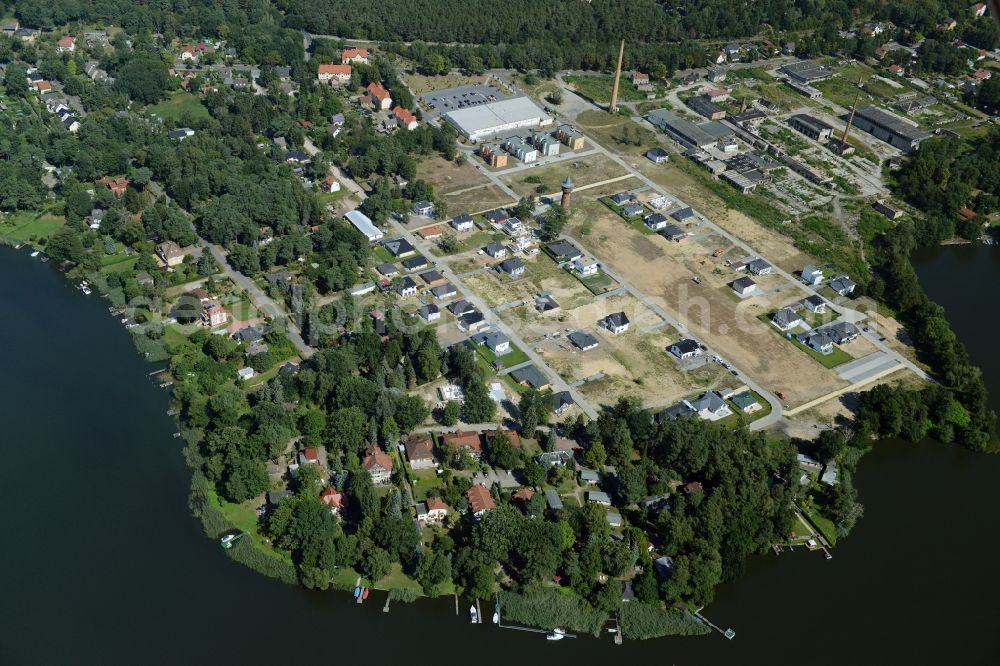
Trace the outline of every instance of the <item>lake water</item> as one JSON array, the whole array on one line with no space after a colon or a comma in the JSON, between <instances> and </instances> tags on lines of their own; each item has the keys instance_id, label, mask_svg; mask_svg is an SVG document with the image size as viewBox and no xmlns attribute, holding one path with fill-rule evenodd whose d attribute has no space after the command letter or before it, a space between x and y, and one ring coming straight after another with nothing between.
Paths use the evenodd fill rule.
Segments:
<instances>
[{"instance_id":1,"label":"lake water","mask_svg":"<svg viewBox=\"0 0 1000 666\"><path fill-rule=\"evenodd\" d=\"M444 664L466 659L478 664L506 664L525 659L576 666L622 659L657 664L775 664L798 660L814 664L995 664L1000 662L1000 635L996 631L1000 582L993 560L1000 542L993 513L1000 504L1000 457L974 455L953 447L882 442L863 462L857 480L866 514L853 534L835 550L833 561L806 551L755 558L740 581L722 587L706 615L738 633L732 642L719 637L662 639L614 646L609 636L546 643L539 635L468 625L465 612L456 617L452 599L393 605L389 615L382 614L382 592L360 608L344 593L312 592L270 581L228 560L215 542L206 539L185 505L189 474L182 461L164 391L158 388L121 325L107 313L106 301L80 294L52 266L0 247L0 300L8 320L0 330L0 496L5 504L0 559L0 664L175 664L224 659L251 664L298 662L339 663L377 659L379 663ZM983 248L947 248L921 257L919 267L930 295L946 305L955 327L989 377L995 402L1000 393L1000 358L992 352L992 330L982 322L992 285L1000 284L1000 254ZM984 284L963 298L956 285Z\"/></svg>"}]
</instances>

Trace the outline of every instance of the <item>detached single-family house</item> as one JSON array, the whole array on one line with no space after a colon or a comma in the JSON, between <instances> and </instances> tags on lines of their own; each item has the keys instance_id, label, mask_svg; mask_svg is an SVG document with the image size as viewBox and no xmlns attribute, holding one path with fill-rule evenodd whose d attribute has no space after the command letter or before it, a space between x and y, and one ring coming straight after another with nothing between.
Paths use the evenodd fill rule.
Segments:
<instances>
[{"instance_id":1,"label":"detached single-family house","mask_svg":"<svg viewBox=\"0 0 1000 666\"><path fill-rule=\"evenodd\" d=\"M255 370L251 367L244 367L237 370L237 378L242 381L246 381L253 378L255 375Z\"/></svg>"},{"instance_id":2,"label":"detached single-family house","mask_svg":"<svg viewBox=\"0 0 1000 666\"><path fill-rule=\"evenodd\" d=\"M731 286L734 292L741 297L746 297L752 295L756 290L756 284L750 277L741 277L734 281Z\"/></svg>"},{"instance_id":3,"label":"detached single-family house","mask_svg":"<svg viewBox=\"0 0 1000 666\"><path fill-rule=\"evenodd\" d=\"M495 508L495 503L488 489L481 485L473 485L466 493L471 512L476 519L480 519L485 513Z\"/></svg>"},{"instance_id":4,"label":"detached single-family house","mask_svg":"<svg viewBox=\"0 0 1000 666\"><path fill-rule=\"evenodd\" d=\"M341 51L341 61L344 63L354 63L369 64L369 50L362 48L348 48Z\"/></svg>"},{"instance_id":5,"label":"detached single-family house","mask_svg":"<svg viewBox=\"0 0 1000 666\"><path fill-rule=\"evenodd\" d=\"M393 464L391 457L376 446L372 444L365 452L362 462L363 467L368 471L371 476L372 482L376 485L382 485L388 483L391 479Z\"/></svg>"},{"instance_id":6,"label":"detached single-family house","mask_svg":"<svg viewBox=\"0 0 1000 666\"><path fill-rule=\"evenodd\" d=\"M610 497L606 492L600 491L587 491L587 502L605 506L611 506L611 501Z\"/></svg>"},{"instance_id":7,"label":"detached single-family house","mask_svg":"<svg viewBox=\"0 0 1000 666\"><path fill-rule=\"evenodd\" d=\"M767 275L772 272L773 268L768 262L760 258L756 258L746 264L746 268L754 275Z\"/></svg>"},{"instance_id":8,"label":"detached single-family house","mask_svg":"<svg viewBox=\"0 0 1000 666\"><path fill-rule=\"evenodd\" d=\"M824 313L826 310L826 301L821 297L817 295L811 295L803 299L802 304L806 309L813 313L820 314Z\"/></svg>"},{"instance_id":9,"label":"detached single-family house","mask_svg":"<svg viewBox=\"0 0 1000 666\"><path fill-rule=\"evenodd\" d=\"M673 217L676 221L680 222L684 222L689 220L695 217L695 213L691 207L685 207L675 211L671 213L671 217Z\"/></svg>"},{"instance_id":10,"label":"detached single-family house","mask_svg":"<svg viewBox=\"0 0 1000 666\"><path fill-rule=\"evenodd\" d=\"M629 328L630 322L627 316L624 312L619 312L610 314L599 321L600 325L615 335L619 335L625 333Z\"/></svg>"},{"instance_id":11,"label":"detached single-family house","mask_svg":"<svg viewBox=\"0 0 1000 666\"><path fill-rule=\"evenodd\" d=\"M800 274L800 275L804 283L811 286L815 286L821 284L824 278L822 270L812 265L804 267Z\"/></svg>"},{"instance_id":12,"label":"detached single-family house","mask_svg":"<svg viewBox=\"0 0 1000 666\"><path fill-rule=\"evenodd\" d=\"M393 111L393 116L398 126L409 131L415 130L418 126L418 122L416 116L413 112L406 108L397 106Z\"/></svg>"},{"instance_id":13,"label":"detached single-family house","mask_svg":"<svg viewBox=\"0 0 1000 666\"><path fill-rule=\"evenodd\" d=\"M552 489L545 490L546 501L548 508L553 511L562 510L564 506L556 490Z\"/></svg>"},{"instance_id":14,"label":"detached single-family house","mask_svg":"<svg viewBox=\"0 0 1000 666\"><path fill-rule=\"evenodd\" d=\"M823 329L809 331L809 332L798 335L798 339L807 346L821 354L826 355L832 353L834 341Z\"/></svg>"},{"instance_id":15,"label":"detached single-family house","mask_svg":"<svg viewBox=\"0 0 1000 666\"><path fill-rule=\"evenodd\" d=\"M485 246L483 250L487 255L494 259L500 259L506 256L507 250L505 246L498 242L494 241Z\"/></svg>"},{"instance_id":16,"label":"detached single-family house","mask_svg":"<svg viewBox=\"0 0 1000 666\"><path fill-rule=\"evenodd\" d=\"M745 413L752 413L758 411L763 408L759 401L754 396L751 392L745 391L735 395L731 399L732 403L740 410Z\"/></svg>"},{"instance_id":17,"label":"detached single-family house","mask_svg":"<svg viewBox=\"0 0 1000 666\"><path fill-rule=\"evenodd\" d=\"M836 276L830 279L829 286L833 291L842 296L850 295L854 290L856 285L848 276L844 275Z\"/></svg>"},{"instance_id":18,"label":"detached single-family house","mask_svg":"<svg viewBox=\"0 0 1000 666\"><path fill-rule=\"evenodd\" d=\"M848 343L859 337L861 333L857 326L852 323L841 321L832 324L822 329L836 344L841 345Z\"/></svg>"},{"instance_id":19,"label":"detached single-family house","mask_svg":"<svg viewBox=\"0 0 1000 666\"><path fill-rule=\"evenodd\" d=\"M416 254L415 248L404 238L395 238L393 239L388 239L383 242L383 246L394 258L403 258Z\"/></svg>"},{"instance_id":20,"label":"detached single-family house","mask_svg":"<svg viewBox=\"0 0 1000 666\"><path fill-rule=\"evenodd\" d=\"M447 300L457 295L457 290L451 283L442 285L431 288L430 292L435 300Z\"/></svg>"},{"instance_id":21,"label":"detached single-family house","mask_svg":"<svg viewBox=\"0 0 1000 666\"><path fill-rule=\"evenodd\" d=\"M416 282L411 277L407 276L401 279L395 286L395 290L400 297L407 297L416 295L418 288Z\"/></svg>"},{"instance_id":22,"label":"detached single-family house","mask_svg":"<svg viewBox=\"0 0 1000 666\"><path fill-rule=\"evenodd\" d=\"M451 226L458 232L466 232L474 230L474 222L472 217L466 213L453 218L450 222Z\"/></svg>"},{"instance_id":23,"label":"detached single-family house","mask_svg":"<svg viewBox=\"0 0 1000 666\"><path fill-rule=\"evenodd\" d=\"M431 303L433 304L428 304L421 307L415 313L428 323L440 320L441 316L441 311L438 305Z\"/></svg>"},{"instance_id":24,"label":"detached single-family house","mask_svg":"<svg viewBox=\"0 0 1000 666\"><path fill-rule=\"evenodd\" d=\"M659 234L667 240L680 243L685 240L687 236L687 232L675 224L669 224L659 231Z\"/></svg>"},{"instance_id":25,"label":"detached single-family house","mask_svg":"<svg viewBox=\"0 0 1000 666\"><path fill-rule=\"evenodd\" d=\"M430 270L420 274L420 278L430 287L443 285L446 281L442 274L436 270Z\"/></svg>"},{"instance_id":26,"label":"detached single-family house","mask_svg":"<svg viewBox=\"0 0 1000 666\"><path fill-rule=\"evenodd\" d=\"M599 341L597 337L585 331L580 330L570 333L567 337L573 345L582 351L587 351L595 348L599 345Z\"/></svg>"},{"instance_id":27,"label":"detached single-family house","mask_svg":"<svg viewBox=\"0 0 1000 666\"><path fill-rule=\"evenodd\" d=\"M655 164L660 164L669 161L669 154L664 150L660 148L653 148L646 152L645 157Z\"/></svg>"},{"instance_id":28,"label":"detached single-family house","mask_svg":"<svg viewBox=\"0 0 1000 666\"><path fill-rule=\"evenodd\" d=\"M331 175L327 175L323 180L321 184L321 190L326 193L335 193L340 191L342 185Z\"/></svg>"},{"instance_id":29,"label":"detached single-family house","mask_svg":"<svg viewBox=\"0 0 1000 666\"><path fill-rule=\"evenodd\" d=\"M726 417L733 413L721 396L715 391L708 391L696 400L687 402L691 408L701 419L715 421Z\"/></svg>"},{"instance_id":30,"label":"detached single-family house","mask_svg":"<svg viewBox=\"0 0 1000 666\"><path fill-rule=\"evenodd\" d=\"M500 263L498 267L500 271L507 274L512 277L520 277L524 275L526 268L525 264L518 258L514 257L505 260Z\"/></svg>"},{"instance_id":31,"label":"detached single-family house","mask_svg":"<svg viewBox=\"0 0 1000 666\"><path fill-rule=\"evenodd\" d=\"M338 515L346 505L347 498L345 494L332 487L326 487L320 494L320 501L327 505L333 515Z\"/></svg>"},{"instance_id":32,"label":"detached single-family house","mask_svg":"<svg viewBox=\"0 0 1000 666\"><path fill-rule=\"evenodd\" d=\"M167 137L175 140L183 141L184 139L194 135L195 131L193 129L184 127L186 128L178 128L167 132Z\"/></svg>"},{"instance_id":33,"label":"detached single-family house","mask_svg":"<svg viewBox=\"0 0 1000 666\"><path fill-rule=\"evenodd\" d=\"M663 214L656 212L657 213L652 213L646 216L644 222L648 228L654 231L658 231L664 229L668 224L668 220Z\"/></svg>"},{"instance_id":34,"label":"detached single-family house","mask_svg":"<svg viewBox=\"0 0 1000 666\"><path fill-rule=\"evenodd\" d=\"M449 506L439 497L428 497L425 502L421 502L416 505L416 516L419 523L426 524L441 524L449 514L451 510Z\"/></svg>"},{"instance_id":35,"label":"detached single-family house","mask_svg":"<svg viewBox=\"0 0 1000 666\"><path fill-rule=\"evenodd\" d=\"M479 342L488 348L496 355L503 355L510 352L510 338L501 332L491 332L485 334L480 337Z\"/></svg>"},{"instance_id":36,"label":"detached single-family house","mask_svg":"<svg viewBox=\"0 0 1000 666\"><path fill-rule=\"evenodd\" d=\"M171 267L176 266L182 263L186 253L175 241L166 241L157 245L157 254L167 266Z\"/></svg>"},{"instance_id":37,"label":"detached single-family house","mask_svg":"<svg viewBox=\"0 0 1000 666\"><path fill-rule=\"evenodd\" d=\"M57 51L65 53L71 53L75 51L75 46L76 38L71 36L65 36L57 41Z\"/></svg>"},{"instance_id":38,"label":"detached single-family house","mask_svg":"<svg viewBox=\"0 0 1000 666\"><path fill-rule=\"evenodd\" d=\"M578 258L574 260L573 265L574 270L582 277L586 277L596 275L599 271L600 265L594 258Z\"/></svg>"},{"instance_id":39,"label":"detached single-family house","mask_svg":"<svg viewBox=\"0 0 1000 666\"><path fill-rule=\"evenodd\" d=\"M411 272L428 268L431 265L423 255L417 255L403 260L402 265L407 271Z\"/></svg>"},{"instance_id":40,"label":"detached single-family house","mask_svg":"<svg viewBox=\"0 0 1000 666\"><path fill-rule=\"evenodd\" d=\"M410 438L405 445L406 454L412 468L415 469L425 469L434 468L436 465L433 449L433 444L430 435L417 435Z\"/></svg>"},{"instance_id":41,"label":"detached single-family house","mask_svg":"<svg viewBox=\"0 0 1000 666\"><path fill-rule=\"evenodd\" d=\"M376 271L385 278L391 279L400 275L399 270L395 264L383 262L376 265Z\"/></svg>"},{"instance_id":42,"label":"detached single-family house","mask_svg":"<svg viewBox=\"0 0 1000 666\"><path fill-rule=\"evenodd\" d=\"M371 104L379 110L384 111L389 110L392 106L392 99L390 93L382 86L380 82L371 82L367 88L367 97Z\"/></svg>"},{"instance_id":43,"label":"detached single-family house","mask_svg":"<svg viewBox=\"0 0 1000 666\"><path fill-rule=\"evenodd\" d=\"M451 447L457 454L464 451L474 460L478 460L482 457L483 449L480 435L478 432L466 431L458 431L442 435L441 438L445 445Z\"/></svg>"},{"instance_id":44,"label":"detached single-family house","mask_svg":"<svg viewBox=\"0 0 1000 666\"><path fill-rule=\"evenodd\" d=\"M772 322L780 331L787 331L802 324L802 318L797 312L789 307L784 307L776 312L772 318Z\"/></svg>"},{"instance_id":45,"label":"detached single-family house","mask_svg":"<svg viewBox=\"0 0 1000 666\"><path fill-rule=\"evenodd\" d=\"M551 387L551 383L539 369L534 364L524 366L511 371L510 376L517 382L539 391L543 391Z\"/></svg>"},{"instance_id":46,"label":"detached single-family house","mask_svg":"<svg viewBox=\"0 0 1000 666\"><path fill-rule=\"evenodd\" d=\"M561 391L552 395L552 400L551 405L554 413L558 416L560 416L575 405L575 402L568 391Z\"/></svg>"},{"instance_id":47,"label":"detached single-family house","mask_svg":"<svg viewBox=\"0 0 1000 666\"><path fill-rule=\"evenodd\" d=\"M634 195L629 192L620 192L610 196L610 200L616 205L623 206L630 202L634 199Z\"/></svg>"},{"instance_id":48,"label":"detached single-family house","mask_svg":"<svg viewBox=\"0 0 1000 666\"><path fill-rule=\"evenodd\" d=\"M556 261L561 263L569 261L573 261L583 256L582 252L574 245L567 241L556 241L546 246L545 250L549 253L556 259Z\"/></svg>"},{"instance_id":49,"label":"detached single-family house","mask_svg":"<svg viewBox=\"0 0 1000 666\"><path fill-rule=\"evenodd\" d=\"M683 339L669 346L668 351L679 359L682 360L701 355L702 350L699 344L694 339Z\"/></svg>"},{"instance_id":50,"label":"detached single-family house","mask_svg":"<svg viewBox=\"0 0 1000 666\"><path fill-rule=\"evenodd\" d=\"M578 130L569 124L565 124L558 127L556 134L560 141L565 145L572 150L581 150L585 144L585 136Z\"/></svg>"},{"instance_id":51,"label":"detached single-family house","mask_svg":"<svg viewBox=\"0 0 1000 666\"><path fill-rule=\"evenodd\" d=\"M634 217L642 215L644 211L643 205L638 203L628 203L622 207L622 214L628 217Z\"/></svg>"},{"instance_id":52,"label":"detached single-family house","mask_svg":"<svg viewBox=\"0 0 1000 666\"><path fill-rule=\"evenodd\" d=\"M322 64L318 66L317 77L319 82L328 84L334 86L341 86L350 82L352 74L352 69L351 65L339 64Z\"/></svg>"}]
</instances>

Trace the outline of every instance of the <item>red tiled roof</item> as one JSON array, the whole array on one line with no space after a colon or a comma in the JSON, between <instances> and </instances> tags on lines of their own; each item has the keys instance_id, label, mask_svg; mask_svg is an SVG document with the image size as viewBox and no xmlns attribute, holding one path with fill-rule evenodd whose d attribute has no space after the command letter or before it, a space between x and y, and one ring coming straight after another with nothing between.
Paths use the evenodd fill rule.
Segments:
<instances>
[{"instance_id":1,"label":"red tiled roof","mask_svg":"<svg viewBox=\"0 0 1000 666\"><path fill-rule=\"evenodd\" d=\"M976 217L976 213L972 210L967 207L963 207L959 209L958 213L963 219L968 220Z\"/></svg>"},{"instance_id":2,"label":"red tiled roof","mask_svg":"<svg viewBox=\"0 0 1000 666\"><path fill-rule=\"evenodd\" d=\"M499 434L506 435L512 445L516 448L521 448L521 439L517 432L512 430L502 429L500 430L488 430L483 433L489 443L492 439Z\"/></svg>"},{"instance_id":3,"label":"red tiled roof","mask_svg":"<svg viewBox=\"0 0 1000 666\"><path fill-rule=\"evenodd\" d=\"M366 89L371 97L380 101L390 98L390 93L379 83L372 82Z\"/></svg>"},{"instance_id":4,"label":"red tiled roof","mask_svg":"<svg viewBox=\"0 0 1000 666\"><path fill-rule=\"evenodd\" d=\"M350 65L336 64L321 64L318 68L318 74L341 75L350 75L352 72L352 68Z\"/></svg>"},{"instance_id":5,"label":"red tiled roof","mask_svg":"<svg viewBox=\"0 0 1000 666\"><path fill-rule=\"evenodd\" d=\"M332 508L342 509L346 503L346 499L343 493L332 487L328 487L323 490L320 495L320 500Z\"/></svg>"},{"instance_id":6,"label":"red tiled roof","mask_svg":"<svg viewBox=\"0 0 1000 666\"><path fill-rule=\"evenodd\" d=\"M393 469L393 463L391 458L384 452L376 446L373 445L366 450L363 465L368 471L377 466L390 471Z\"/></svg>"},{"instance_id":7,"label":"red tiled roof","mask_svg":"<svg viewBox=\"0 0 1000 666\"><path fill-rule=\"evenodd\" d=\"M341 57L343 61L354 57L358 57L369 58L369 50L362 48L350 48L342 51Z\"/></svg>"},{"instance_id":8,"label":"red tiled roof","mask_svg":"<svg viewBox=\"0 0 1000 666\"><path fill-rule=\"evenodd\" d=\"M522 488L512 494L512 499L516 502L526 503L532 499L534 495L533 491L527 488Z\"/></svg>"},{"instance_id":9,"label":"red tiled roof","mask_svg":"<svg viewBox=\"0 0 1000 666\"><path fill-rule=\"evenodd\" d=\"M393 111L394 116L405 125L408 125L416 121L416 115L404 107L396 107Z\"/></svg>"},{"instance_id":10,"label":"red tiled roof","mask_svg":"<svg viewBox=\"0 0 1000 666\"><path fill-rule=\"evenodd\" d=\"M75 38L71 36L65 36L58 41L58 46L63 48L67 48L75 44Z\"/></svg>"},{"instance_id":11,"label":"red tiled roof","mask_svg":"<svg viewBox=\"0 0 1000 666\"><path fill-rule=\"evenodd\" d=\"M437 226L432 226L420 230L418 233L421 237L425 239L434 238L442 235L442 229Z\"/></svg>"},{"instance_id":12,"label":"red tiled roof","mask_svg":"<svg viewBox=\"0 0 1000 666\"><path fill-rule=\"evenodd\" d=\"M441 498L437 497L428 497L426 501L426 505L428 510L438 510L442 509L446 511L451 511L451 509Z\"/></svg>"},{"instance_id":13,"label":"red tiled roof","mask_svg":"<svg viewBox=\"0 0 1000 666\"><path fill-rule=\"evenodd\" d=\"M308 447L303 450L303 457L307 460L311 462L318 461L319 458L317 448L315 447Z\"/></svg>"},{"instance_id":14,"label":"red tiled roof","mask_svg":"<svg viewBox=\"0 0 1000 666\"><path fill-rule=\"evenodd\" d=\"M466 448L474 452L478 453L482 451L480 436L479 432L468 432L458 431L456 432L443 435L442 438L445 443L453 446L457 449Z\"/></svg>"},{"instance_id":15,"label":"red tiled roof","mask_svg":"<svg viewBox=\"0 0 1000 666\"><path fill-rule=\"evenodd\" d=\"M473 513L480 513L495 508L495 504L489 491L484 487L480 485L474 485L467 491L466 495Z\"/></svg>"}]
</instances>

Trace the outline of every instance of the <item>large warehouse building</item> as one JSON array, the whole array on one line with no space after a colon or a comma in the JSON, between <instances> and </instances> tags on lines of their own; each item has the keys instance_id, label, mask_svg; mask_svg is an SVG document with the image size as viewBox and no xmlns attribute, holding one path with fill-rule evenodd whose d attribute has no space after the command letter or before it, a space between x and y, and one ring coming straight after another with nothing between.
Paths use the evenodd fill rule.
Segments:
<instances>
[{"instance_id":1,"label":"large warehouse building","mask_svg":"<svg viewBox=\"0 0 1000 666\"><path fill-rule=\"evenodd\" d=\"M921 141L932 135L914 126L893 115L873 106L866 106L857 109L853 121L854 126L897 148L907 152L914 152Z\"/></svg>"},{"instance_id":2,"label":"large warehouse building","mask_svg":"<svg viewBox=\"0 0 1000 666\"><path fill-rule=\"evenodd\" d=\"M445 114L444 118L470 140L476 141L504 133L526 128L532 128L547 125L553 122L537 105L528 98L522 96L455 110Z\"/></svg>"}]
</instances>

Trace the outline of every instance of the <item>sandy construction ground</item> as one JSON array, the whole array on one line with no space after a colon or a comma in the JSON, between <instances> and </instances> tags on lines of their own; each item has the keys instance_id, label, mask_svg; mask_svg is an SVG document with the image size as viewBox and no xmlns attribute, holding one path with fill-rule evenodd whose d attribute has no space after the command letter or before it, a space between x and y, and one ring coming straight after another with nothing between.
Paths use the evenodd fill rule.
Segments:
<instances>
[{"instance_id":1,"label":"sandy construction ground","mask_svg":"<svg viewBox=\"0 0 1000 666\"><path fill-rule=\"evenodd\" d=\"M693 332L771 391L785 393L787 406L795 406L846 385L833 370L828 370L791 345L756 317L802 297L779 276L763 276L758 282L764 294L741 301L727 285L741 275L724 265L723 257L716 259L709 256L721 243L721 239L693 225L687 229L694 237L682 243L672 243L656 235L644 235L627 227L617 216L593 215L573 221L569 232L576 235L580 229L589 227L589 233L579 236L580 243L660 306L689 326ZM692 281L696 275L702 284Z\"/></svg>"}]
</instances>

